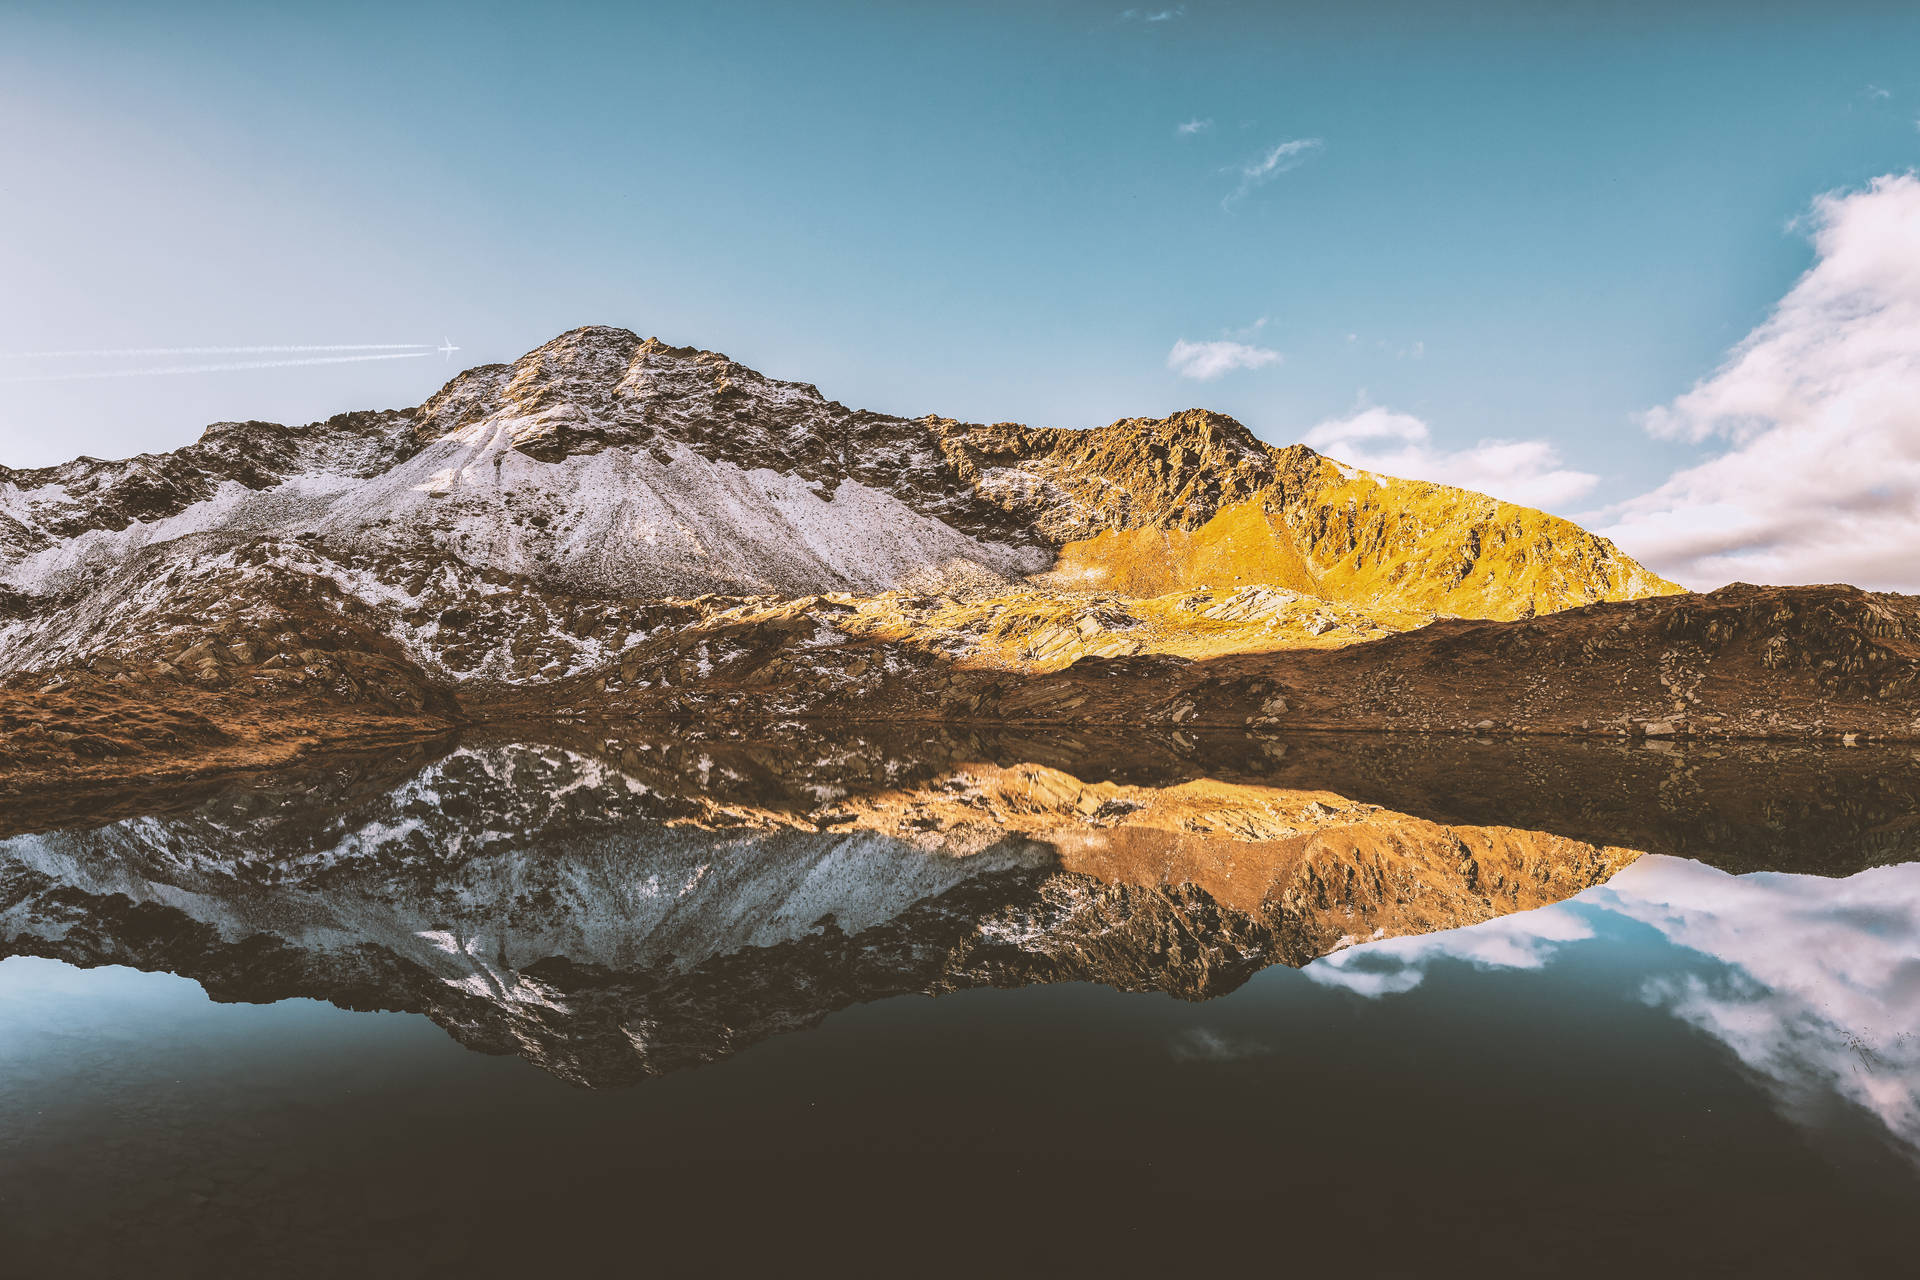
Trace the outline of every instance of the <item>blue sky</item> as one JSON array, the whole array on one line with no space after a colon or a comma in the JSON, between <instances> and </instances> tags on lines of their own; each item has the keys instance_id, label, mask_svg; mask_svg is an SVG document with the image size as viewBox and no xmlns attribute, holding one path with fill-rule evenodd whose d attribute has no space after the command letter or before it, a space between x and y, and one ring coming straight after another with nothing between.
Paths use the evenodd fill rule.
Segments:
<instances>
[{"instance_id":1,"label":"blue sky","mask_svg":"<svg viewBox=\"0 0 1920 1280\"><path fill-rule=\"evenodd\" d=\"M1809 214L1823 192L1857 193L1920 162L1920 8L1887 4L1127 4L332 6L274 15L248 6L15 3L0 19L0 298L0 462L23 465L178 446L215 419L309 420L341 409L417 403L450 372L440 357L163 377L21 381L96 366L20 359L20 353L105 348L457 341L464 363L509 359L569 327L603 322L715 349L863 408L1076 426L1200 405L1232 413L1274 443L1317 436L1607 523L1690 467L1741 445L1733 431L1649 432L1643 414L1675 404L1771 316L1817 259ZM1487 440L1527 443L1528 458L1471 454Z\"/></svg>"}]
</instances>

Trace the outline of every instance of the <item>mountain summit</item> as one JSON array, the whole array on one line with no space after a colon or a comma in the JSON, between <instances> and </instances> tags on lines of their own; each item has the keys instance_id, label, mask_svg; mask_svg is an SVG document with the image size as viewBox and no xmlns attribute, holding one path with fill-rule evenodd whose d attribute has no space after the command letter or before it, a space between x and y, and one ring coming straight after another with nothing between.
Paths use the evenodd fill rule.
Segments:
<instances>
[{"instance_id":1,"label":"mountain summit","mask_svg":"<svg viewBox=\"0 0 1920 1280\"><path fill-rule=\"evenodd\" d=\"M846 408L807 384L774 381L723 356L600 326L572 330L512 363L466 370L413 412L351 413L304 428L227 422L176 453L0 473L0 584L28 596L64 597L118 571L150 572L191 536L195 555L264 538L290 539L382 578L440 562L459 573L498 573L578 594L663 597L911 590L965 593L1032 585L1153 597L1173 590L1267 583L1338 603L1504 618L1677 590L1596 537L1565 521L1466 491L1358 472L1301 446L1270 448L1232 418L1200 410L1081 431L899 418Z\"/></svg>"}]
</instances>

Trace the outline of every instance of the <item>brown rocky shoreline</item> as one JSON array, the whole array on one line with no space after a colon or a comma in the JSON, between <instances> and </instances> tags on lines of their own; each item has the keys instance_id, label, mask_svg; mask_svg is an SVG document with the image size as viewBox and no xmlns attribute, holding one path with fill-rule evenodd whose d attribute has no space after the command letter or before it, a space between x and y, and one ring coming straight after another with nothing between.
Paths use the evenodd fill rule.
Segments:
<instances>
[{"instance_id":1,"label":"brown rocky shoreline","mask_svg":"<svg viewBox=\"0 0 1920 1280\"><path fill-rule=\"evenodd\" d=\"M1253 730L1280 734L1329 731L1456 736L1584 736L1657 740L1793 740L1845 744L1920 741L1920 600L1844 587L1732 587L1717 592L1598 604L1519 621L1440 620L1416 630L1329 649L1289 649L1194 659L1165 654L1081 657L1054 671L950 661L915 639L848 635L820 644L819 623L841 607L815 596L745 619L676 628L632 651L615 670L531 687L437 682L382 636L335 624L305 667L322 673L294 685L271 655L220 648L205 659L214 676L132 682L88 669L0 689L0 795L268 767L329 750L417 740L495 721L627 722L742 729L791 721L949 725Z\"/></svg>"}]
</instances>

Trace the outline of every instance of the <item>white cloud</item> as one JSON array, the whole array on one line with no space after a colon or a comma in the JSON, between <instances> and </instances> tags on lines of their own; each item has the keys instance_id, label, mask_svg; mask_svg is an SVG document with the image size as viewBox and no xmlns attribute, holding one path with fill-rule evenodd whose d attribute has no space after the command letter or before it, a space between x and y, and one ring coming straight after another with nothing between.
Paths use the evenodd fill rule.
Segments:
<instances>
[{"instance_id":1,"label":"white cloud","mask_svg":"<svg viewBox=\"0 0 1920 1280\"><path fill-rule=\"evenodd\" d=\"M1176 135L1184 137L1196 135L1210 130L1214 124L1211 118L1203 119L1195 118L1182 123L1176 126L1175 131Z\"/></svg>"},{"instance_id":2,"label":"white cloud","mask_svg":"<svg viewBox=\"0 0 1920 1280\"><path fill-rule=\"evenodd\" d=\"M1669 404L1647 413L1644 426L1657 438L1720 444L1718 455L1678 472L1652 491L1598 513L1606 533L1650 566L1691 587L1713 587L1735 579L1780 583L1845 581L1868 587L1920 590L1920 377L1920 179L1910 174L1882 176L1863 189L1821 196L1806 221L1812 230L1817 261L1718 370Z\"/></svg>"},{"instance_id":3,"label":"white cloud","mask_svg":"<svg viewBox=\"0 0 1920 1280\"><path fill-rule=\"evenodd\" d=\"M1211 381L1235 370L1260 368L1278 363L1284 358L1279 351L1231 341L1189 342L1183 339L1175 342L1167 358L1167 367L1182 377L1203 381Z\"/></svg>"},{"instance_id":4,"label":"white cloud","mask_svg":"<svg viewBox=\"0 0 1920 1280\"><path fill-rule=\"evenodd\" d=\"M1524 505L1550 509L1561 507L1591 491L1599 477L1563 467L1556 448L1546 441L1483 440L1468 448L1449 450L1434 446L1428 425L1415 416L1373 405L1342 419L1324 421L1306 434L1302 443L1362 469L1405 478L1453 485Z\"/></svg>"},{"instance_id":5,"label":"white cloud","mask_svg":"<svg viewBox=\"0 0 1920 1280\"><path fill-rule=\"evenodd\" d=\"M1253 159L1230 170L1238 175L1238 185L1222 202L1223 208L1230 208L1256 188L1301 165L1324 145L1320 138L1286 140L1271 147Z\"/></svg>"},{"instance_id":6,"label":"white cloud","mask_svg":"<svg viewBox=\"0 0 1920 1280\"><path fill-rule=\"evenodd\" d=\"M1183 4L1174 7L1158 10L1131 8L1120 12L1120 20L1124 22L1138 21L1148 23L1162 23L1185 16L1188 8Z\"/></svg>"}]
</instances>

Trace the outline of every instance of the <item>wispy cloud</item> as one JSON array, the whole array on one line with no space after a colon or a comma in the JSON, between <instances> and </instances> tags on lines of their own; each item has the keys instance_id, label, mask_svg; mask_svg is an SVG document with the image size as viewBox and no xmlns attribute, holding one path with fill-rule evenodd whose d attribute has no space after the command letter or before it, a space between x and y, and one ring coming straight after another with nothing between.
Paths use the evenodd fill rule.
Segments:
<instances>
[{"instance_id":1,"label":"wispy cloud","mask_svg":"<svg viewBox=\"0 0 1920 1280\"><path fill-rule=\"evenodd\" d=\"M119 378L181 375L342 364L375 361L425 358L430 351L407 352L255 361L235 361L211 363L164 365L134 368L30 374L0 377L0 384L103 380Z\"/></svg>"},{"instance_id":2,"label":"wispy cloud","mask_svg":"<svg viewBox=\"0 0 1920 1280\"><path fill-rule=\"evenodd\" d=\"M1283 357L1279 351L1231 341L1189 342L1183 339L1175 342L1167 358L1167 367L1182 377L1200 381L1211 381L1236 370L1255 369L1279 363Z\"/></svg>"},{"instance_id":3,"label":"wispy cloud","mask_svg":"<svg viewBox=\"0 0 1920 1280\"><path fill-rule=\"evenodd\" d=\"M1674 400L1645 414L1644 426L1656 438L1719 446L1717 455L1680 471L1646 494L1596 513L1606 533L1652 567L1692 587L1713 587L1735 579L1780 583L1844 581L1868 587L1920 590L1920 380L1920 178L1910 173L1878 177L1865 188L1821 196L1804 224L1812 229L1816 260L1763 323L1734 348L1717 371Z\"/></svg>"},{"instance_id":4,"label":"wispy cloud","mask_svg":"<svg viewBox=\"0 0 1920 1280\"><path fill-rule=\"evenodd\" d=\"M1429 425L1416 416L1379 406L1363 406L1348 417L1322 422L1305 435L1302 443L1361 469L1404 478L1449 484L1519 504L1552 510L1560 509L1589 492L1599 482L1596 475L1566 468L1553 444L1538 440L1484 439L1466 448L1446 449L1435 445Z\"/></svg>"},{"instance_id":5,"label":"wispy cloud","mask_svg":"<svg viewBox=\"0 0 1920 1280\"><path fill-rule=\"evenodd\" d=\"M206 346L55 350L51 351L0 353L0 359L19 360L58 359L81 357L109 358L279 353L355 352L378 351L410 351L428 349L432 344L418 343L382 344L288 344L245 346Z\"/></svg>"},{"instance_id":6,"label":"wispy cloud","mask_svg":"<svg viewBox=\"0 0 1920 1280\"><path fill-rule=\"evenodd\" d=\"M1318 137L1284 141L1269 148L1254 158L1228 171L1237 174L1239 184L1222 200L1222 207L1230 209L1254 190L1304 163L1324 145Z\"/></svg>"},{"instance_id":7,"label":"wispy cloud","mask_svg":"<svg viewBox=\"0 0 1920 1280\"><path fill-rule=\"evenodd\" d=\"M1210 118L1195 118L1177 125L1174 131L1176 136L1185 137L1195 136L1212 129L1214 121Z\"/></svg>"},{"instance_id":8,"label":"wispy cloud","mask_svg":"<svg viewBox=\"0 0 1920 1280\"><path fill-rule=\"evenodd\" d=\"M1168 22L1185 16L1188 6L1182 5L1160 10L1132 8L1122 11L1119 16L1121 22L1140 22L1152 24Z\"/></svg>"}]
</instances>

